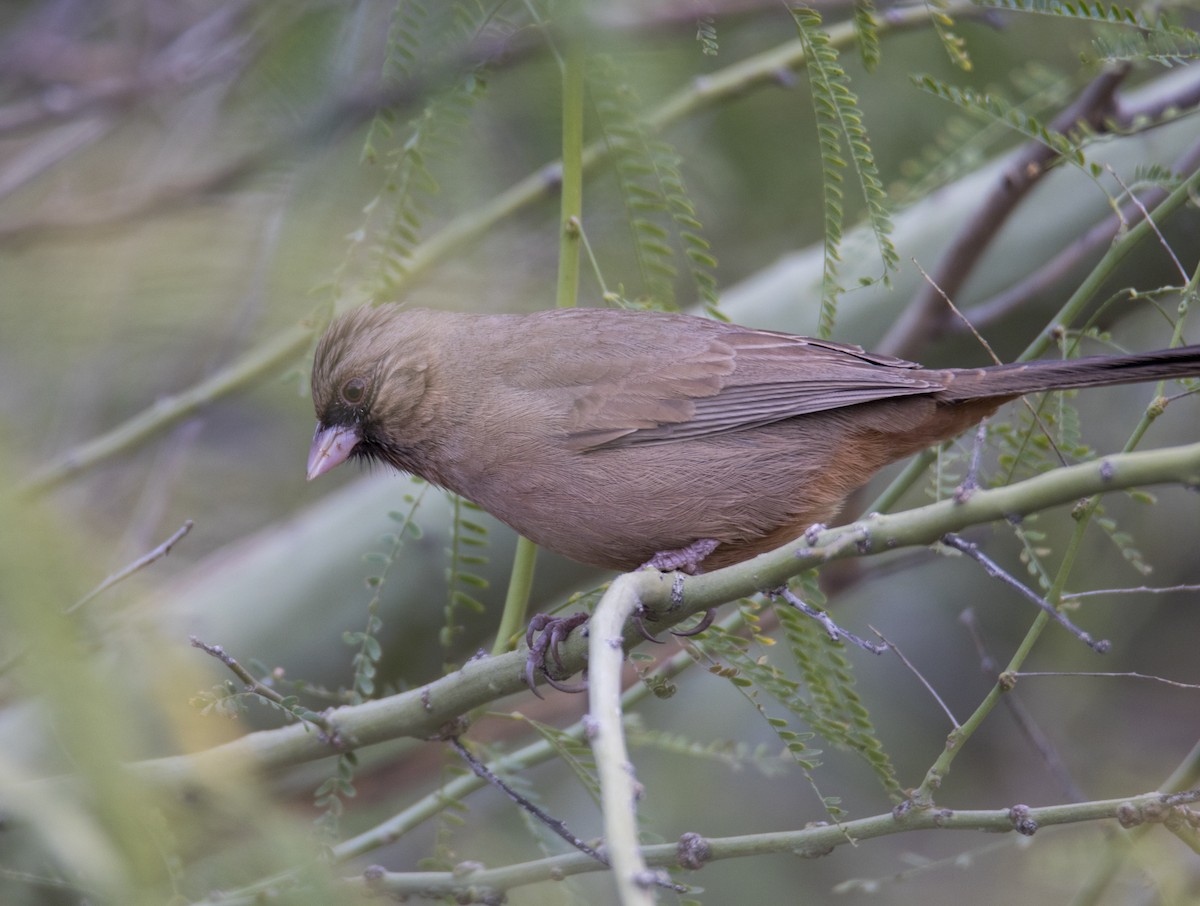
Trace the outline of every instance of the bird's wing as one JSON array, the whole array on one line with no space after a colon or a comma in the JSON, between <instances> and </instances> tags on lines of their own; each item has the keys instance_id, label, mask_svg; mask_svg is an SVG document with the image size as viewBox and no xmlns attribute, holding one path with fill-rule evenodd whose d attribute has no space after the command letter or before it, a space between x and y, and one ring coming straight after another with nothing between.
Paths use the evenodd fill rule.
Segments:
<instances>
[{"instance_id":1,"label":"bird's wing","mask_svg":"<svg viewBox=\"0 0 1200 906\"><path fill-rule=\"evenodd\" d=\"M693 347L654 359L640 357L634 366L624 362L624 373L612 373L592 382L574 399L568 423L568 446L579 451L647 444L659 444L753 428L802 415L902 396L934 393L946 386L937 374L905 360L866 353L860 347L722 324L722 329L686 345Z\"/></svg>"}]
</instances>

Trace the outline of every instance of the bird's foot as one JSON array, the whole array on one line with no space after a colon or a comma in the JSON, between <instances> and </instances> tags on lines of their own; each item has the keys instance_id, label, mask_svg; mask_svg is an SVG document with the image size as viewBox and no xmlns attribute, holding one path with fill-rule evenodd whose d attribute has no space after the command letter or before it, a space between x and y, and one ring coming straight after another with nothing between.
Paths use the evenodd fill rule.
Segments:
<instances>
[{"instance_id":1,"label":"bird's foot","mask_svg":"<svg viewBox=\"0 0 1200 906\"><path fill-rule=\"evenodd\" d=\"M529 649L525 669L525 679L531 690L539 698L543 697L537 688L537 677L540 672L548 684L560 691L571 693L583 692L587 689L586 682L574 684L565 683L556 678L551 668L550 660L560 674L566 671L558 648L566 639L572 630L586 623L590 617L585 613L579 612L567 617L553 617L547 614L536 614L527 626L526 641Z\"/></svg>"},{"instance_id":2,"label":"bird's foot","mask_svg":"<svg viewBox=\"0 0 1200 906\"><path fill-rule=\"evenodd\" d=\"M676 571L692 575L702 573L701 562L718 547L720 542L714 539L700 539L682 548L657 553L641 567L652 568L662 571ZM697 625L687 630L669 630L674 635L684 637L697 635L709 627L715 617L715 611L711 609L706 611ZM662 643L645 625L646 614L639 608L634 614L635 625L641 635L647 640L654 643ZM676 581L672 589L672 600L676 606L682 605L682 576L676 576Z\"/></svg>"},{"instance_id":3,"label":"bird's foot","mask_svg":"<svg viewBox=\"0 0 1200 906\"><path fill-rule=\"evenodd\" d=\"M665 572L677 570L692 575L699 574L702 561L718 547L720 542L714 539L699 539L682 548L658 552L640 568L650 567Z\"/></svg>"},{"instance_id":4,"label":"bird's foot","mask_svg":"<svg viewBox=\"0 0 1200 906\"><path fill-rule=\"evenodd\" d=\"M712 623L715 618L715 609L709 609L704 612L699 622L694 627L684 630L670 629L671 634L680 637L688 637L697 635L705 631ZM645 621L648 616L640 607L633 613L633 619L635 626L644 639L652 643L663 644L662 640L658 639L647 627Z\"/></svg>"},{"instance_id":5,"label":"bird's foot","mask_svg":"<svg viewBox=\"0 0 1200 906\"><path fill-rule=\"evenodd\" d=\"M882 654L890 647L885 643L872 643L841 627L825 612L814 607L801 599L785 586L766 592L769 598L781 597L798 610L822 624L832 640L839 641L843 638L866 651L875 654Z\"/></svg>"}]
</instances>

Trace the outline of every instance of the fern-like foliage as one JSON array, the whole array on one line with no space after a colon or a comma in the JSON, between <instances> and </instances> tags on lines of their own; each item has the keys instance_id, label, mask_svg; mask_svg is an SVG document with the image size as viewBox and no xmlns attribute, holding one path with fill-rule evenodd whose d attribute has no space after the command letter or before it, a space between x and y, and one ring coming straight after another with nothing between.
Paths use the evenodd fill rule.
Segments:
<instances>
[{"instance_id":1,"label":"fern-like foliage","mask_svg":"<svg viewBox=\"0 0 1200 906\"><path fill-rule=\"evenodd\" d=\"M1085 21L1099 25L1123 27L1124 31L1116 35L1108 33L1098 35L1094 40L1098 60L1109 62L1152 62L1169 67L1186 64L1200 58L1200 34L1193 30L1174 24L1159 16L1149 19L1142 9L1133 9L1117 4L1083 0L977 0L979 5L1016 12L1044 15ZM1156 4L1152 8L1158 11L1161 7Z\"/></svg>"},{"instance_id":2,"label":"fern-like foliage","mask_svg":"<svg viewBox=\"0 0 1200 906\"><path fill-rule=\"evenodd\" d=\"M1048 537L1046 532L1036 526L1036 513L1034 519L1027 518L1020 524L1013 526L1013 531L1021 545L1019 558L1028 573L1042 593L1049 592L1053 582L1051 572L1043 561L1052 553L1052 548L1045 545Z\"/></svg>"},{"instance_id":3,"label":"fern-like foliage","mask_svg":"<svg viewBox=\"0 0 1200 906\"><path fill-rule=\"evenodd\" d=\"M948 0L926 0L926 7L930 10L932 23L936 33L952 63L957 67L965 71L972 71L973 65L965 41L955 30L955 23L948 11Z\"/></svg>"},{"instance_id":4,"label":"fern-like foliage","mask_svg":"<svg viewBox=\"0 0 1200 906\"><path fill-rule=\"evenodd\" d=\"M773 604L790 652L799 668L810 699L803 714L809 725L831 744L854 751L868 763L886 792L898 802L903 797L894 769L874 728L868 711L855 689L855 679L843 645L832 642L823 627L781 600ZM817 583L815 572L810 572L799 578L799 594L812 606L823 606L826 600Z\"/></svg>"},{"instance_id":5,"label":"fern-like foliage","mask_svg":"<svg viewBox=\"0 0 1200 906\"><path fill-rule=\"evenodd\" d=\"M1188 64L1200 59L1200 35L1190 30L1170 30L1156 29L1152 31L1125 32L1115 35L1098 35L1093 41L1099 60L1107 63L1148 61L1167 67Z\"/></svg>"},{"instance_id":6,"label":"fern-like foliage","mask_svg":"<svg viewBox=\"0 0 1200 906\"><path fill-rule=\"evenodd\" d=\"M964 478L967 466L961 443L951 443L938 448L933 468L927 470L928 480L927 493L931 499L940 501L953 497Z\"/></svg>"},{"instance_id":7,"label":"fern-like foliage","mask_svg":"<svg viewBox=\"0 0 1200 906\"><path fill-rule=\"evenodd\" d=\"M356 796L354 778L358 764L356 755L353 751L340 754L335 762L334 773L319 785L314 792L314 806L322 811L314 822L318 839L323 846L328 847L338 839L341 819L345 811L344 800Z\"/></svg>"},{"instance_id":8,"label":"fern-like foliage","mask_svg":"<svg viewBox=\"0 0 1200 906\"><path fill-rule=\"evenodd\" d=\"M383 166L383 190L366 206L367 224L351 237L360 242L365 236L379 237L371 249L376 275L373 296L393 296L406 275L427 212L427 200L439 192L439 184L431 162L447 156L460 142L471 112L487 90L488 65L480 63L463 72L455 71L454 55L466 56L465 47L485 29L508 30L505 21L473 0L443 7L410 0L398 4L389 34L389 50L383 85L398 88L426 73L448 73L445 86L433 94L418 113L402 124L398 123L398 110L384 107L373 120L364 144L363 159Z\"/></svg>"},{"instance_id":9,"label":"fern-like foliage","mask_svg":"<svg viewBox=\"0 0 1200 906\"><path fill-rule=\"evenodd\" d=\"M792 761L764 743L754 747L733 740L721 739L709 742L700 742L679 734L665 733L636 725L627 729L627 739L632 746L656 749L678 757L718 763L736 771L749 767L768 777L783 776L793 767Z\"/></svg>"},{"instance_id":10,"label":"fern-like foliage","mask_svg":"<svg viewBox=\"0 0 1200 906\"><path fill-rule=\"evenodd\" d=\"M1063 459L1088 459L1094 452L1082 441L1079 431L1080 420L1077 409L1071 403L1072 391L1064 391L1043 396L1033 409L1023 405L1016 408L1017 415L1013 421L996 423L991 426L991 436L999 443L999 470L992 483L996 485L1006 485L1020 478L1048 471L1062 464Z\"/></svg>"},{"instance_id":11,"label":"fern-like foliage","mask_svg":"<svg viewBox=\"0 0 1200 906\"><path fill-rule=\"evenodd\" d=\"M486 71L481 67L426 104L421 113L408 123L405 141L385 155L385 191L368 205L369 212L374 213L377 207L383 211L382 221L376 225L375 235L380 237L374 249L377 283L373 293L378 297L393 296L408 272L411 256L420 239L420 232L428 211L426 200L441 190L429 163L441 156L447 157L460 141L472 109L487 90Z\"/></svg>"},{"instance_id":12,"label":"fern-like foliage","mask_svg":"<svg viewBox=\"0 0 1200 906\"><path fill-rule=\"evenodd\" d=\"M1121 528L1115 519L1107 514L1102 503L1096 505L1093 518L1095 524L1103 531L1125 560L1136 572L1143 576L1150 574L1153 570L1131 534Z\"/></svg>"},{"instance_id":13,"label":"fern-like foliage","mask_svg":"<svg viewBox=\"0 0 1200 906\"><path fill-rule=\"evenodd\" d=\"M901 180L889 188L894 205L906 205L926 197L936 189L978 169L1011 134L1009 127L996 120L988 120L981 127L977 119L963 115L949 117L918 156L905 161L900 166ZM1069 98L1074 88L1073 82L1061 73L1036 62L1030 62L1014 70L1008 77L1017 100L1013 103L1035 116L1059 109Z\"/></svg>"},{"instance_id":14,"label":"fern-like foliage","mask_svg":"<svg viewBox=\"0 0 1200 906\"><path fill-rule=\"evenodd\" d=\"M980 91L950 85L928 74L912 75L913 83L923 91L953 104L962 110L988 120L1002 124L1028 138L1042 143L1057 153L1061 158L1082 168L1094 176L1098 174L1093 170L1086 170L1086 159L1082 149L1089 135L1072 138L1045 126L1038 117L1019 107L1015 106L997 93Z\"/></svg>"},{"instance_id":15,"label":"fern-like foliage","mask_svg":"<svg viewBox=\"0 0 1200 906\"><path fill-rule=\"evenodd\" d=\"M877 11L874 0L854 0L854 24L859 51L865 68L868 72L873 71L881 60L881 48L879 39Z\"/></svg>"},{"instance_id":16,"label":"fern-like foliage","mask_svg":"<svg viewBox=\"0 0 1200 906\"><path fill-rule=\"evenodd\" d=\"M807 706L803 699L803 687L765 658L754 657L749 652L749 641L715 624L689 648L703 656L697 659L706 665L711 673L728 680L733 686L763 717L771 730L783 744L785 752L804 773L807 780L816 788L811 772L819 766L820 751L808 748L807 741L813 738L813 732L794 730L789 719L775 714L763 700L763 693L777 701L794 716L804 717ZM758 615L742 603L743 614L751 625L758 625ZM826 805L832 817L841 817L841 812L837 805L827 800Z\"/></svg>"},{"instance_id":17,"label":"fern-like foliage","mask_svg":"<svg viewBox=\"0 0 1200 906\"><path fill-rule=\"evenodd\" d=\"M1152 26L1144 18L1141 13L1114 3L1104 3L1099 0L1090 3L1085 0L975 0L980 6L1019 12L1032 13L1084 20L1096 23L1126 25L1138 28L1148 28Z\"/></svg>"},{"instance_id":18,"label":"fern-like foliage","mask_svg":"<svg viewBox=\"0 0 1200 906\"><path fill-rule=\"evenodd\" d=\"M538 721L523 714L513 715L529 724L546 742L552 746L559 758L574 774L581 786L599 807L601 801L601 792L593 752L588 743L551 725Z\"/></svg>"},{"instance_id":19,"label":"fern-like foliage","mask_svg":"<svg viewBox=\"0 0 1200 906\"><path fill-rule=\"evenodd\" d=\"M889 759L875 733L868 712L854 688L854 677L840 645L833 642L816 622L783 603L774 605L790 654L800 669L800 680L794 679L765 657L752 656L748 640L713 626L694 645L710 659L709 671L728 679L759 711L785 747L786 752L813 783L811 773L818 765L819 752L806 746L812 734L794 728L789 718L772 713L761 697L765 694L829 743L856 752L872 767L887 793L897 799L903 797ZM816 606L824 602L812 573L803 580L802 595ZM759 615L744 602L740 607L749 626L758 627ZM832 816L841 817L842 811L833 800L823 799ZM772 645L771 640L755 633L756 640Z\"/></svg>"},{"instance_id":20,"label":"fern-like foliage","mask_svg":"<svg viewBox=\"0 0 1200 906\"><path fill-rule=\"evenodd\" d=\"M1158 188L1168 193L1177 189L1183 179L1168 167L1158 164L1139 164L1135 167L1133 177L1128 186L1131 193L1150 187Z\"/></svg>"},{"instance_id":21,"label":"fern-like foliage","mask_svg":"<svg viewBox=\"0 0 1200 906\"><path fill-rule=\"evenodd\" d=\"M588 79L600 126L610 150L627 213L645 293L650 307L675 308L675 282L679 273L676 260L683 260L699 298L711 314L717 314L717 285L714 273L716 262L681 173L681 158L669 143L648 133L643 122L641 104L611 57L597 56L590 61Z\"/></svg>"},{"instance_id":22,"label":"fern-like foliage","mask_svg":"<svg viewBox=\"0 0 1200 906\"><path fill-rule=\"evenodd\" d=\"M805 6L790 10L806 55L822 165L824 229L824 267L821 308L818 333L824 338L832 335L836 319L837 302L843 290L838 277L845 217L844 173L847 168L847 151L866 207L867 216L883 265L881 279L887 284L891 272L897 267L899 259L891 237L892 225L886 197L857 101L836 50L823 30L819 14Z\"/></svg>"},{"instance_id":23,"label":"fern-like foliage","mask_svg":"<svg viewBox=\"0 0 1200 906\"><path fill-rule=\"evenodd\" d=\"M450 544L447 550L449 561L446 572L448 596L443 610L444 623L440 633L440 644L448 656L455 640L461 633L463 628L459 620L459 612L464 609L476 613L483 612L484 606L475 593L488 587L488 581L477 573L476 568L486 564L487 527L477 520L482 509L472 502L457 495L451 495L453 517ZM448 662L445 669L454 669Z\"/></svg>"},{"instance_id":24,"label":"fern-like foliage","mask_svg":"<svg viewBox=\"0 0 1200 906\"><path fill-rule=\"evenodd\" d=\"M717 56L719 52L719 45L715 20L712 16L704 15L697 18L697 26L696 39L701 48L701 52L707 56Z\"/></svg>"},{"instance_id":25,"label":"fern-like foliage","mask_svg":"<svg viewBox=\"0 0 1200 906\"><path fill-rule=\"evenodd\" d=\"M373 593L367 607L367 619L363 630L343 633L344 643L357 649L352 659L353 675L350 703L359 704L375 696L375 679L378 664L382 657L382 648L378 638L383 625L379 613L382 602L382 591L391 568L395 563L406 540L420 538L420 530L415 521L415 515L428 488L423 482L418 493L404 495L408 508L406 512L392 511L387 515L399 527L394 534L385 535L381 540L386 547L386 551L366 553L364 562L380 567L365 578L365 583Z\"/></svg>"},{"instance_id":26,"label":"fern-like foliage","mask_svg":"<svg viewBox=\"0 0 1200 906\"><path fill-rule=\"evenodd\" d=\"M869 713L856 692L853 673L842 646L831 641L823 626L781 601L774 606L790 654L800 671L800 680L793 679L765 658L750 656L747 640L713 626L696 645L714 662L709 671L726 678L761 712L790 755L812 783L811 771L817 767L819 752L805 745L811 734L792 729L789 719L768 713L759 693L768 695L830 744L858 753L872 768L888 795L899 801L903 795L889 759L873 727ZM802 597L816 607L825 603L813 572L800 579ZM758 615L743 603L742 611L749 625L758 626ZM835 818L842 814L837 805L826 798L826 806ZM759 641L772 642L760 636Z\"/></svg>"}]
</instances>

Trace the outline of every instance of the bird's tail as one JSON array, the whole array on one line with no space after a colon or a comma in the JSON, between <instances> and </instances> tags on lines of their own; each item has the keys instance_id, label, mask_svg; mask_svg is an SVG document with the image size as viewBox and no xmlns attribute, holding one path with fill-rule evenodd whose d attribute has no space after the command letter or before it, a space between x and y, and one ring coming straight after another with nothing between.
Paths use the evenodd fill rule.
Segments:
<instances>
[{"instance_id":1,"label":"bird's tail","mask_svg":"<svg viewBox=\"0 0 1200 906\"><path fill-rule=\"evenodd\" d=\"M1200 376L1200 344L1152 352L1128 355L1104 355L1065 360L1041 360L1032 362L1007 364L975 369L958 369L948 387L938 395L940 399L951 402L992 397L1011 397L1040 391L1081 388Z\"/></svg>"}]
</instances>

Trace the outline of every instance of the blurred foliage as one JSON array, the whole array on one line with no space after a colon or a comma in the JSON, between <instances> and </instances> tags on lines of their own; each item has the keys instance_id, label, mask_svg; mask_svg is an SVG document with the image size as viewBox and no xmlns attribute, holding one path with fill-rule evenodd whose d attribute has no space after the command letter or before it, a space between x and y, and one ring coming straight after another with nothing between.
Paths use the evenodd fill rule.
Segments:
<instances>
[{"instance_id":1,"label":"blurred foliage","mask_svg":"<svg viewBox=\"0 0 1200 906\"><path fill-rule=\"evenodd\" d=\"M1119 5L1056 2L824 3L816 10L762 2L417 3L388 0L14 0L0 5L0 460L9 478L0 509L0 903L27 904L247 902L339 903L359 896L340 881L375 863L393 871L533 861L562 847L492 789L465 798L473 778L441 743L404 739L258 773L253 762L191 756L293 715L423 685L491 644L514 541L492 518L394 476L343 474L302 482L312 416L304 377L315 333L334 310L382 295L433 307L515 312L551 305L557 260L562 50L581 41L588 55L584 302L707 307L740 321L871 344L888 332L943 251L1000 180L1006 154L1034 137L1079 164L1057 166L1023 203L952 297L1005 359L1027 346L1093 268L1109 240L1062 259L1091 230L1133 215L1125 189L1171 192L1196 163L1197 13L1190 2ZM716 666L653 679L632 726L645 842L760 832L888 811L898 790L917 786L951 728L927 691L899 662L818 646L812 625L745 609L752 631L714 633L682 661ZM1112 825L1085 825L987 845L967 836L894 834L817 861L775 856L725 861L675 876L709 903L819 899L841 884L843 902L1129 902L1143 886L1161 903L1193 902L1200 888L1194 853L1159 828L1105 881ZM937 796L958 809L1116 797L1159 787L1197 741L1197 691L1126 679L1027 679L1018 692L1053 754L998 713L972 738ZM1073 617L1116 643L1104 662L1063 633L1042 639L1029 669L1133 671L1197 684L1196 495L1169 489L1106 499L1069 590L1192 584L1176 593L1075 598ZM1033 619L1032 608L961 558L907 555L844 563L823 572L824 591L844 625L880 627L961 721L991 688L994 671L955 618L968 609L988 657L1003 665ZM499 774L586 839L600 832L579 698L556 694L503 703L504 714L476 715L467 739L514 760ZM1200 215L1184 209L1103 281L1084 321L1061 326L1092 349L1166 346L1195 291ZM993 429L984 469L995 480L1123 445L1152 395L1148 388L1118 388L1005 420ZM1012 572L1046 587L1074 523L1054 512L979 536ZM603 577L543 554L533 596L540 611L590 604ZM1107 64L1129 66L1108 121L1064 133L1051 124ZM606 902L612 887L600 873L513 890L512 903ZM69 616L68 607L191 519L196 528L170 552ZM966 332L944 324L917 344L930 363L986 361ZM1156 446L1196 439L1196 398L1175 400L1147 439ZM225 649L285 703L266 706L188 636ZM140 416L149 429L90 462L82 445ZM962 475L964 449L946 451L929 484L944 497ZM1015 305L995 301L1048 263L1062 266ZM805 47L822 63L814 78L797 67ZM401 830L358 845L385 821Z\"/></svg>"}]
</instances>

